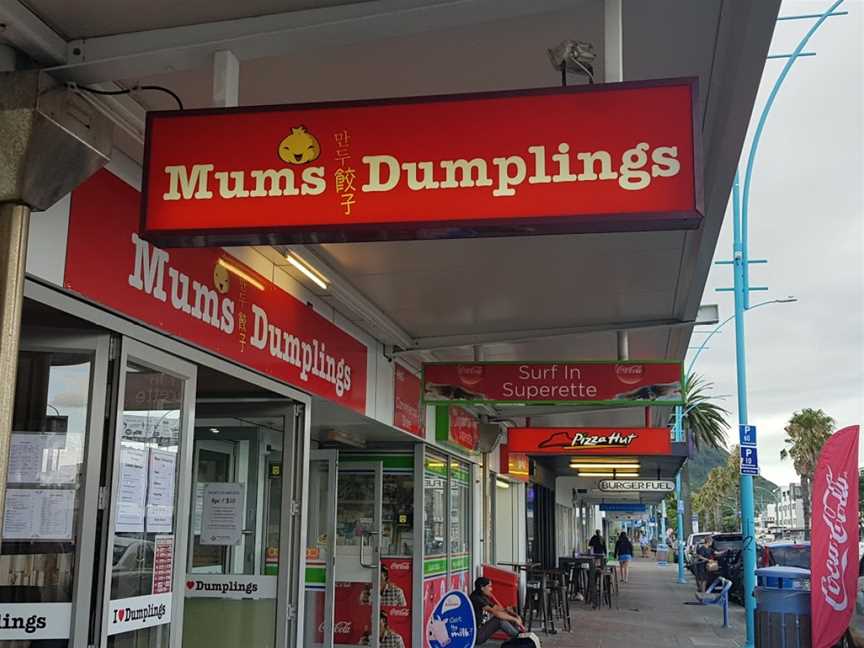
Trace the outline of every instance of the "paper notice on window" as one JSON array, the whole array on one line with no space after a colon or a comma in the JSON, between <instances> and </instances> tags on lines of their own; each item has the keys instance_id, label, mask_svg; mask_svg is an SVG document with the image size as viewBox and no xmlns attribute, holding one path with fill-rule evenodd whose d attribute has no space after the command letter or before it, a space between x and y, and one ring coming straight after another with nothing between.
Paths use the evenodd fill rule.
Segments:
<instances>
[{"instance_id":1,"label":"paper notice on window","mask_svg":"<svg viewBox=\"0 0 864 648\"><path fill-rule=\"evenodd\" d=\"M6 495L3 528L3 538L7 540L24 540L45 541L50 540L71 541L73 534L75 490L25 489L8 489Z\"/></svg>"},{"instance_id":2,"label":"paper notice on window","mask_svg":"<svg viewBox=\"0 0 864 648\"><path fill-rule=\"evenodd\" d=\"M202 525L200 539L201 545L236 545L240 544L242 537L244 502L243 492L244 486L240 483L207 483L204 489L203 498Z\"/></svg>"},{"instance_id":3,"label":"paper notice on window","mask_svg":"<svg viewBox=\"0 0 864 648\"><path fill-rule=\"evenodd\" d=\"M147 493L147 486L149 449L122 444L120 450L120 461L117 494L116 498L117 508L115 531L120 532L142 533L145 529L145 508Z\"/></svg>"},{"instance_id":4,"label":"paper notice on window","mask_svg":"<svg viewBox=\"0 0 864 648\"><path fill-rule=\"evenodd\" d=\"M48 482L53 483L67 483L74 480L75 475L67 471L61 471L61 466L56 466L57 452L48 451L61 451L66 445L66 434L46 433L14 432L11 436L8 476L7 483L22 483L35 484Z\"/></svg>"},{"instance_id":5,"label":"paper notice on window","mask_svg":"<svg viewBox=\"0 0 864 648\"><path fill-rule=\"evenodd\" d=\"M177 453L150 449L146 521L147 533L173 533L173 519Z\"/></svg>"}]
</instances>

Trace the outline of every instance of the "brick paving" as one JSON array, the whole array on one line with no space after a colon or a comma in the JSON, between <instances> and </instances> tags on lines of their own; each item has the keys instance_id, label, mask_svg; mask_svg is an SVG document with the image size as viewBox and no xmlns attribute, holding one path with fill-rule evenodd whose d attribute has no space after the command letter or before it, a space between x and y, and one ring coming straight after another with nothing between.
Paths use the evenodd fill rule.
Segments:
<instances>
[{"instance_id":1,"label":"brick paving","mask_svg":"<svg viewBox=\"0 0 864 648\"><path fill-rule=\"evenodd\" d=\"M702 606L684 605L684 601L694 601L695 585L691 574L687 573L689 581L686 585L676 583L677 569L675 565L659 566L653 561L637 559L631 563L630 583L621 585L620 593L611 610L607 607L595 610L581 602L571 604L572 632L549 635L537 632L544 648L647 648L681 647L696 648L730 648L744 646L744 609L732 603L729 609L730 628L722 628L722 609L718 606Z\"/></svg>"}]
</instances>

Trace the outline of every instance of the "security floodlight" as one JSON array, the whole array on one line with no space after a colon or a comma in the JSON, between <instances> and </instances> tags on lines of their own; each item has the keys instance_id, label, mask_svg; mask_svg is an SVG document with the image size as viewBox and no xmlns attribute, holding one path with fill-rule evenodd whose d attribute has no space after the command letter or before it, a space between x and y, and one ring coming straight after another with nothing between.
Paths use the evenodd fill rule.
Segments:
<instances>
[{"instance_id":1,"label":"security floodlight","mask_svg":"<svg viewBox=\"0 0 864 648\"><path fill-rule=\"evenodd\" d=\"M566 86L566 74L571 73L585 76L590 83L594 83L594 61L596 57L593 44L589 42L573 40L565 40L554 48L547 50L552 66L562 73L562 81Z\"/></svg>"}]
</instances>

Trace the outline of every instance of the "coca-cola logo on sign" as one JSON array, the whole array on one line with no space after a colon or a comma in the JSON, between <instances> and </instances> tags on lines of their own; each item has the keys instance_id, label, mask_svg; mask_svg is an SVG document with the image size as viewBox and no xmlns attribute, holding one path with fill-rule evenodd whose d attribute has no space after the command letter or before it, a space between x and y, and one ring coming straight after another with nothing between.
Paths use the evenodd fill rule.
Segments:
<instances>
[{"instance_id":1,"label":"coca-cola logo on sign","mask_svg":"<svg viewBox=\"0 0 864 648\"><path fill-rule=\"evenodd\" d=\"M339 621L335 623L333 633L341 635L348 635L351 633L352 623L351 621ZM318 627L318 632L323 635L324 632L324 622L321 622Z\"/></svg>"},{"instance_id":2,"label":"coca-cola logo on sign","mask_svg":"<svg viewBox=\"0 0 864 648\"><path fill-rule=\"evenodd\" d=\"M643 379L644 371L644 365L620 364L615 367L616 376L621 383L632 385L639 383Z\"/></svg>"},{"instance_id":3,"label":"coca-cola logo on sign","mask_svg":"<svg viewBox=\"0 0 864 648\"><path fill-rule=\"evenodd\" d=\"M408 617L410 614L410 610L404 607L402 608L393 608L388 611L388 616L393 617Z\"/></svg>"},{"instance_id":4,"label":"coca-cola logo on sign","mask_svg":"<svg viewBox=\"0 0 864 648\"><path fill-rule=\"evenodd\" d=\"M409 571L411 567L410 563L406 561L402 561L398 562L392 562L388 568L395 571Z\"/></svg>"},{"instance_id":5,"label":"coca-cola logo on sign","mask_svg":"<svg viewBox=\"0 0 864 648\"><path fill-rule=\"evenodd\" d=\"M483 379L483 369L482 365L459 365L457 370L459 379L464 385L476 385Z\"/></svg>"},{"instance_id":6,"label":"coca-cola logo on sign","mask_svg":"<svg viewBox=\"0 0 864 648\"><path fill-rule=\"evenodd\" d=\"M824 508L821 520L828 530L829 538L826 566L827 575L822 577L820 585L825 602L834 610L840 612L846 610L851 601L845 585L850 539L846 529L849 488L847 473L835 479L829 465L825 476L826 484L823 499Z\"/></svg>"}]
</instances>

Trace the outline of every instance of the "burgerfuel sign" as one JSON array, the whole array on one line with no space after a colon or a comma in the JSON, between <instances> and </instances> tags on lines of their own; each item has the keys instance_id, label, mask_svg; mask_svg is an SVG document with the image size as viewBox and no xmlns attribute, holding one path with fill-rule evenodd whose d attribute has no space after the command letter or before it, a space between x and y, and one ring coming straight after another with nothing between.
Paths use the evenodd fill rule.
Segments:
<instances>
[{"instance_id":1,"label":"burgerfuel sign","mask_svg":"<svg viewBox=\"0 0 864 648\"><path fill-rule=\"evenodd\" d=\"M538 90L374 101L148 113L141 229L144 238L165 246L433 238L596 231L696 228L702 213L694 80L679 79Z\"/></svg>"}]
</instances>

